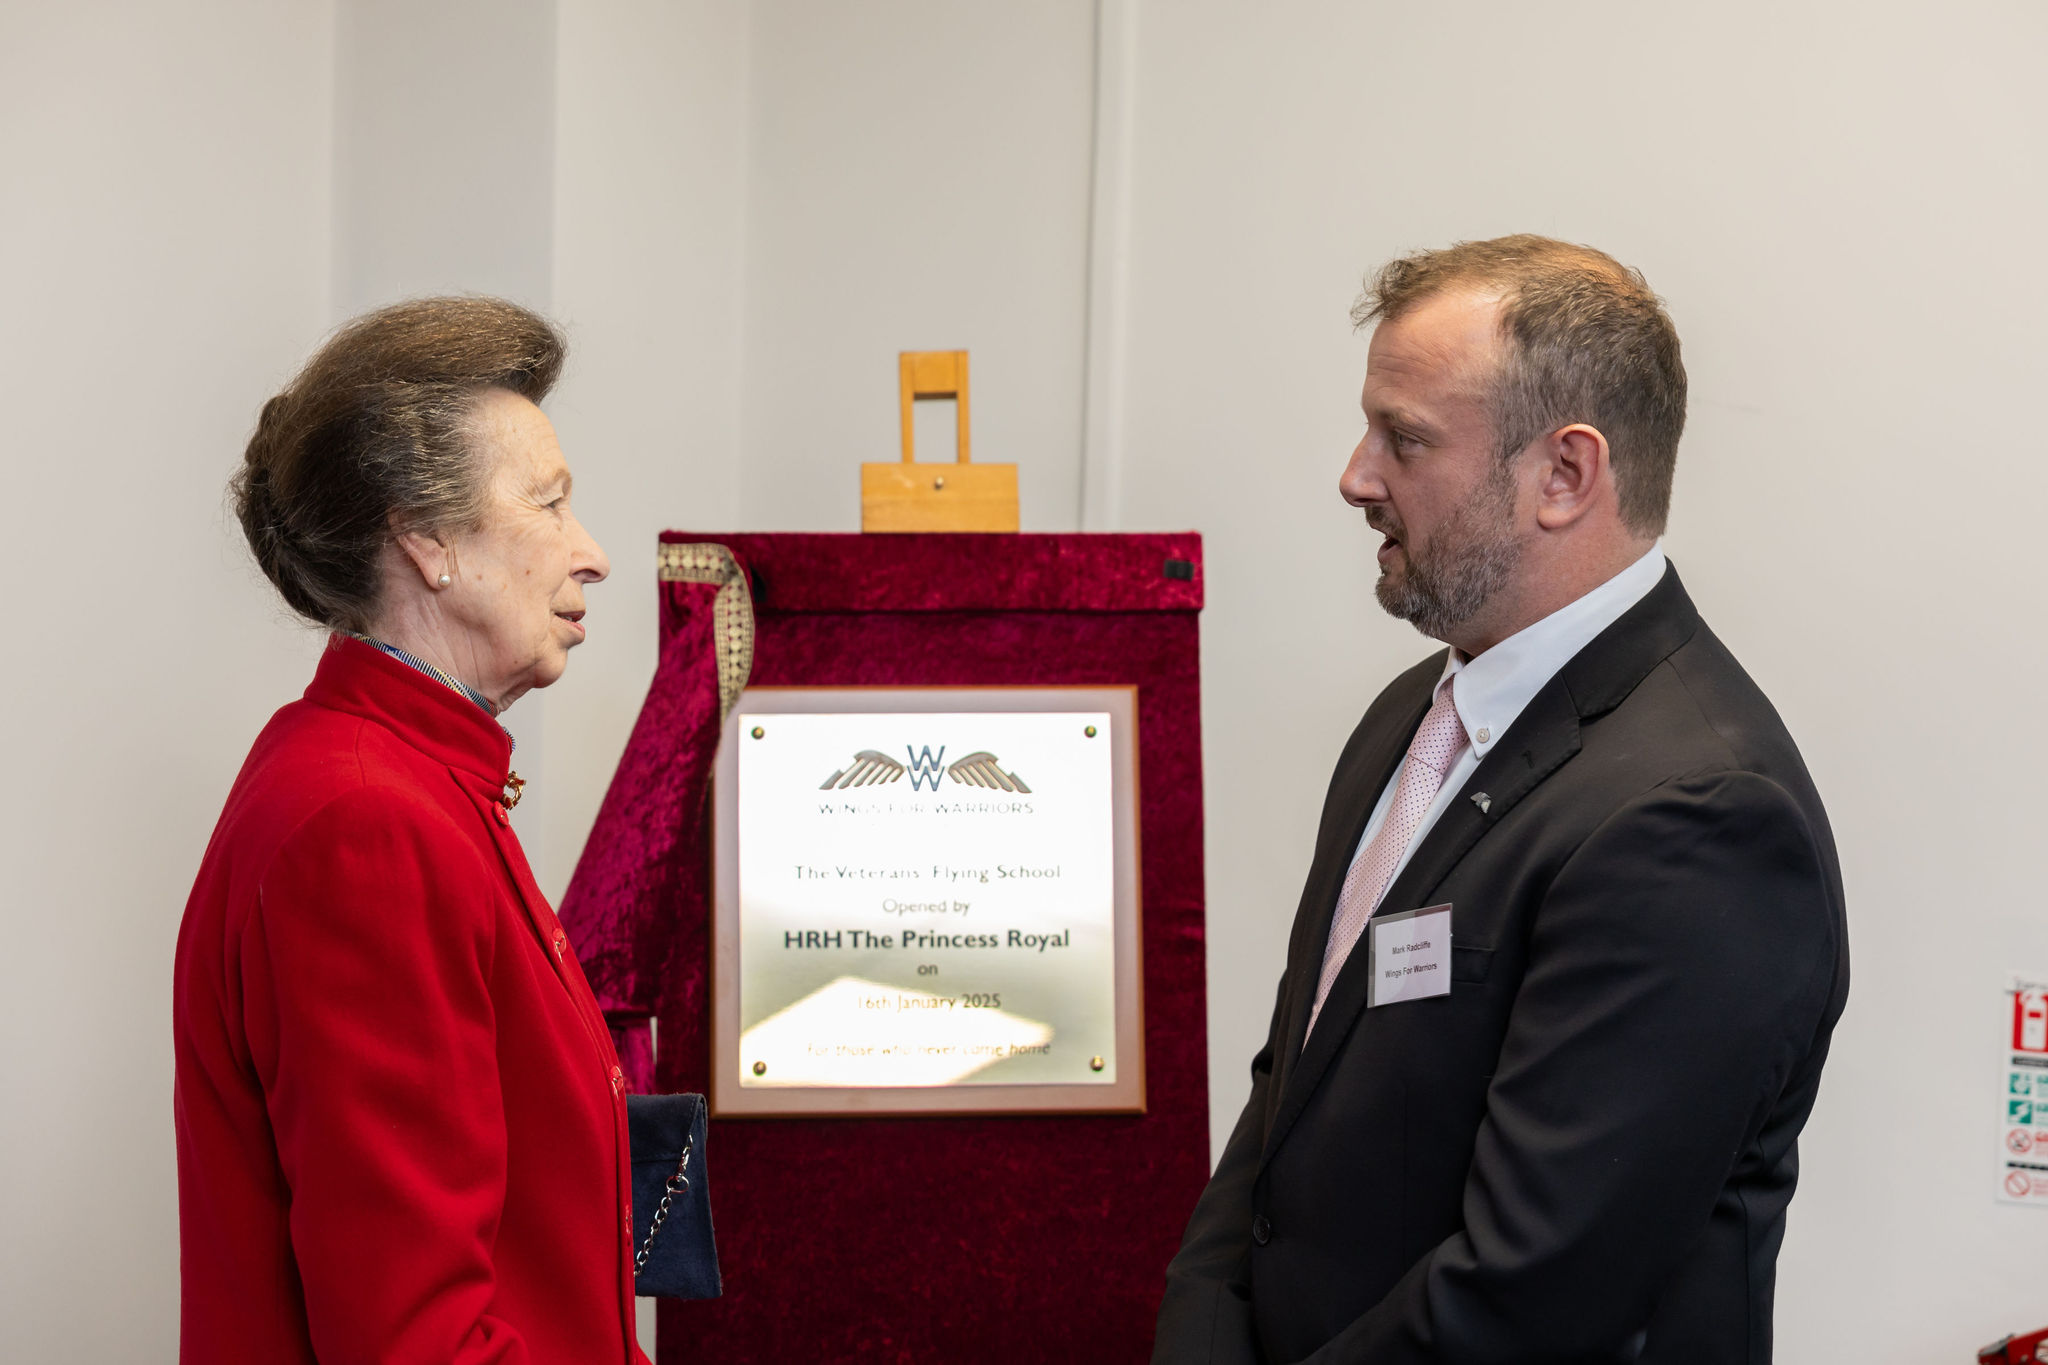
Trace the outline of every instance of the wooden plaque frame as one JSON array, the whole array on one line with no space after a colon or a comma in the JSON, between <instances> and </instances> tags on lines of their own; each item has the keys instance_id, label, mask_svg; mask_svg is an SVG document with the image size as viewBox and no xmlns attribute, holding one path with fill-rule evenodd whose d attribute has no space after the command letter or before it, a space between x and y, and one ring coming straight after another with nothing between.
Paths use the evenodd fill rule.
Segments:
<instances>
[{"instance_id":1,"label":"wooden plaque frame","mask_svg":"<svg viewBox=\"0 0 2048 1365\"><path fill-rule=\"evenodd\" d=\"M746 689L724 719L713 785L713 889L710 1107L716 1117L957 1115L1145 1112L1145 1083L1137 689L1131 686L1026 686L962 687L767 687ZM740 968L737 784L740 716L766 708L785 713L1042 713L1100 711L1111 715L1116 1079L1107 1083L979 1084L970 1082L926 1087L748 1087L741 1085Z\"/></svg>"}]
</instances>

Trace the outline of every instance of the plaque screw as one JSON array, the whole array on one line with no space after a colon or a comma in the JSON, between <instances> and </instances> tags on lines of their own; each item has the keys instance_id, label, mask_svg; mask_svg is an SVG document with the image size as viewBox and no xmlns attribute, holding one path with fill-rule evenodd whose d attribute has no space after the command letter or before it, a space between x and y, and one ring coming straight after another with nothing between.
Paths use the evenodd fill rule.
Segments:
<instances>
[{"instance_id":1,"label":"plaque screw","mask_svg":"<svg viewBox=\"0 0 2048 1365\"><path fill-rule=\"evenodd\" d=\"M756 726L751 731L751 737L757 740L764 738L765 732L764 727Z\"/></svg>"},{"instance_id":2,"label":"plaque screw","mask_svg":"<svg viewBox=\"0 0 2048 1365\"><path fill-rule=\"evenodd\" d=\"M760 1061L756 1061L752 1067L753 1074L757 1076L765 1075L767 1069L765 1062Z\"/></svg>"},{"instance_id":3,"label":"plaque screw","mask_svg":"<svg viewBox=\"0 0 2048 1365\"><path fill-rule=\"evenodd\" d=\"M934 478L933 486L935 490L943 490L945 486L945 480L943 476L938 476Z\"/></svg>"},{"instance_id":4,"label":"plaque screw","mask_svg":"<svg viewBox=\"0 0 2048 1365\"><path fill-rule=\"evenodd\" d=\"M1097 727L1090 725L1085 728L1084 733L1087 738L1094 738L1098 734Z\"/></svg>"},{"instance_id":5,"label":"plaque screw","mask_svg":"<svg viewBox=\"0 0 2048 1365\"><path fill-rule=\"evenodd\" d=\"M1098 1055L1091 1058L1090 1065L1091 1071L1100 1072L1104 1069L1105 1063L1103 1057Z\"/></svg>"}]
</instances>

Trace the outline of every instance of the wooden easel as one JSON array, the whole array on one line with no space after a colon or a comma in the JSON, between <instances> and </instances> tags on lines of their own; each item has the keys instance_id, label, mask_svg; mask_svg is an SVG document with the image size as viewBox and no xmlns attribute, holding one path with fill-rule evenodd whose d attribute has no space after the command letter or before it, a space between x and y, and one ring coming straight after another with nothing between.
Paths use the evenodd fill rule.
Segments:
<instances>
[{"instance_id":1,"label":"wooden easel","mask_svg":"<svg viewBox=\"0 0 2048 1365\"><path fill-rule=\"evenodd\" d=\"M899 354L899 392L903 450L901 462L862 464L862 531L867 532L1018 532L1020 523L1016 464L970 464L968 352L963 351L907 352ZM953 398L957 405L956 463L920 464L915 459L913 410L917 400Z\"/></svg>"}]
</instances>

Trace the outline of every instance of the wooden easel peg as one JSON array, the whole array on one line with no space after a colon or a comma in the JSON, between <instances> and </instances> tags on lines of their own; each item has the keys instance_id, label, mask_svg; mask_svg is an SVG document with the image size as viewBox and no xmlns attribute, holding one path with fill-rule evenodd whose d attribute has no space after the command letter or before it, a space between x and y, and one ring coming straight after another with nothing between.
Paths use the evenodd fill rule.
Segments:
<instances>
[{"instance_id":1,"label":"wooden easel peg","mask_svg":"<svg viewBox=\"0 0 2048 1365\"><path fill-rule=\"evenodd\" d=\"M899 354L899 396L902 430L902 461L862 464L862 531L867 532L1017 532L1020 524L1017 465L970 464L970 412L967 350L932 352L904 352ZM953 398L957 414L955 463L918 463L915 457L914 405L919 400Z\"/></svg>"}]
</instances>

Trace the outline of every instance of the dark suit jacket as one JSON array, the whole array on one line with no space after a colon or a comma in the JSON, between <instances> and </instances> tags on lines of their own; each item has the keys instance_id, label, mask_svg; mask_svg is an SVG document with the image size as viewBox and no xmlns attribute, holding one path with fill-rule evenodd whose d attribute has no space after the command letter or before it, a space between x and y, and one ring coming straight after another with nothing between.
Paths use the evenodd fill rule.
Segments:
<instances>
[{"instance_id":1,"label":"dark suit jacket","mask_svg":"<svg viewBox=\"0 0 2048 1365\"><path fill-rule=\"evenodd\" d=\"M1452 904L1451 994L1366 1008L1367 940L1349 957L1304 1048L1304 1033L1338 889L1372 808L1429 705L1442 653L1405 672L1377 698L1343 751L1330 789L1266 1044L1252 1062L1252 1093L1169 1271L1154 1359L1171 1362L1762 1362L1770 1360L1774 1265L1796 1176L1796 1138L1810 1111L1849 975L1840 873L1822 804L1775 710L1698 615L1674 570L1550 680L1474 772L1387 891L1380 913Z\"/></svg>"}]
</instances>

